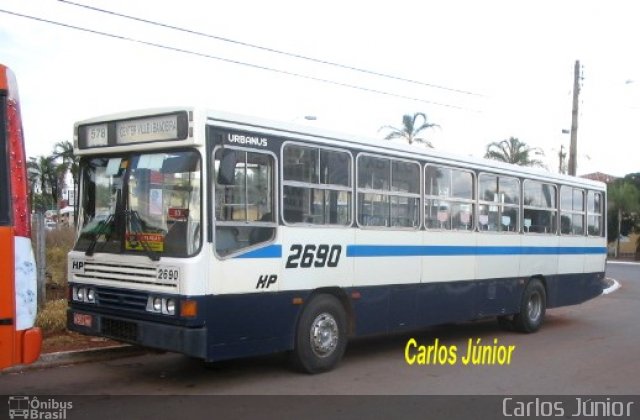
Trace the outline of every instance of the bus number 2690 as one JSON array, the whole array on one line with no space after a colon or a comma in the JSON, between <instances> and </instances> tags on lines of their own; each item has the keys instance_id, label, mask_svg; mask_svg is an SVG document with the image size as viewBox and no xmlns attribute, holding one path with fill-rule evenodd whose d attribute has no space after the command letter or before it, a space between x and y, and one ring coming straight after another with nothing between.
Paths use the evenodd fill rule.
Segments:
<instances>
[{"instance_id":1,"label":"bus number 2690","mask_svg":"<svg viewBox=\"0 0 640 420\"><path fill-rule=\"evenodd\" d=\"M342 249L342 245L328 245L324 244L318 245L309 244L305 245L295 244L290 247L290 254L287 260L286 268L307 268L314 267L318 268L329 267L337 267L340 259Z\"/></svg>"}]
</instances>

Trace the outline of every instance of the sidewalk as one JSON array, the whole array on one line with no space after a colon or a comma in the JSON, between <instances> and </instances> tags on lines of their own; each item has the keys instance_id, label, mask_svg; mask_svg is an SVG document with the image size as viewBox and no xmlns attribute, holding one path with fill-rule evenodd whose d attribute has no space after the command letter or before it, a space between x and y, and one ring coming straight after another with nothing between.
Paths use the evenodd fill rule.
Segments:
<instances>
[{"instance_id":1,"label":"sidewalk","mask_svg":"<svg viewBox=\"0 0 640 420\"><path fill-rule=\"evenodd\" d=\"M149 351L143 348L126 344L96 348L48 353L42 354L38 360L32 364L28 365L20 365L0 371L0 375L4 374L17 373L28 370L54 367L73 364L102 361L125 357L129 357L143 354Z\"/></svg>"}]
</instances>

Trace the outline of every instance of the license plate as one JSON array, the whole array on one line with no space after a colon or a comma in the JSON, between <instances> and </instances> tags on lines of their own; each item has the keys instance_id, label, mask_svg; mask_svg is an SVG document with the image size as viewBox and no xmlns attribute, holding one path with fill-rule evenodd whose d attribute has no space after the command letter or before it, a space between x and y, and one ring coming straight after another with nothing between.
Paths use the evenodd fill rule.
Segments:
<instances>
[{"instance_id":1,"label":"license plate","mask_svg":"<svg viewBox=\"0 0 640 420\"><path fill-rule=\"evenodd\" d=\"M73 318L74 324L77 325L87 327L91 327L92 325L92 316L90 315L84 314L74 313Z\"/></svg>"}]
</instances>

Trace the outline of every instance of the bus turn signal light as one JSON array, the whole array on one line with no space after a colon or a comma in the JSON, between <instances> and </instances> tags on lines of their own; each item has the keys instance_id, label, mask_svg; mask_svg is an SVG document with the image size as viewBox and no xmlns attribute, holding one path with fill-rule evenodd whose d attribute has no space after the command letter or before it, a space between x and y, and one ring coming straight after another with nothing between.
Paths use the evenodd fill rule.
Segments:
<instances>
[{"instance_id":1,"label":"bus turn signal light","mask_svg":"<svg viewBox=\"0 0 640 420\"><path fill-rule=\"evenodd\" d=\"M183 317L196 317L197 315L197 301L193 300L183 300L181 301L180 310L180 316Z\"/></svg>"}]
</instances>

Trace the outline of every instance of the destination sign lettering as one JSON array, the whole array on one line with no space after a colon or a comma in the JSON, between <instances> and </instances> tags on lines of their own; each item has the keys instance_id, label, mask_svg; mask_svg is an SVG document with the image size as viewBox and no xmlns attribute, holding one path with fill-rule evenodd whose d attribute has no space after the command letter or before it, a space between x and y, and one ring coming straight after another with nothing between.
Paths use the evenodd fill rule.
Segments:
<instances>
[{"instance_id":1,"label":"destination sign lettering","mask_svg":"<svg viewBox=\"0 0 640 420\"><path fill-rule=\"evenodd\" d=\"M178 138L178 128L177 115L167 115L165 116L153 117L128 121L124 121L116 123L116 142L120 144L125 143L145 142L152 141L173 140Z\"/></svg>"}]
</instances>

